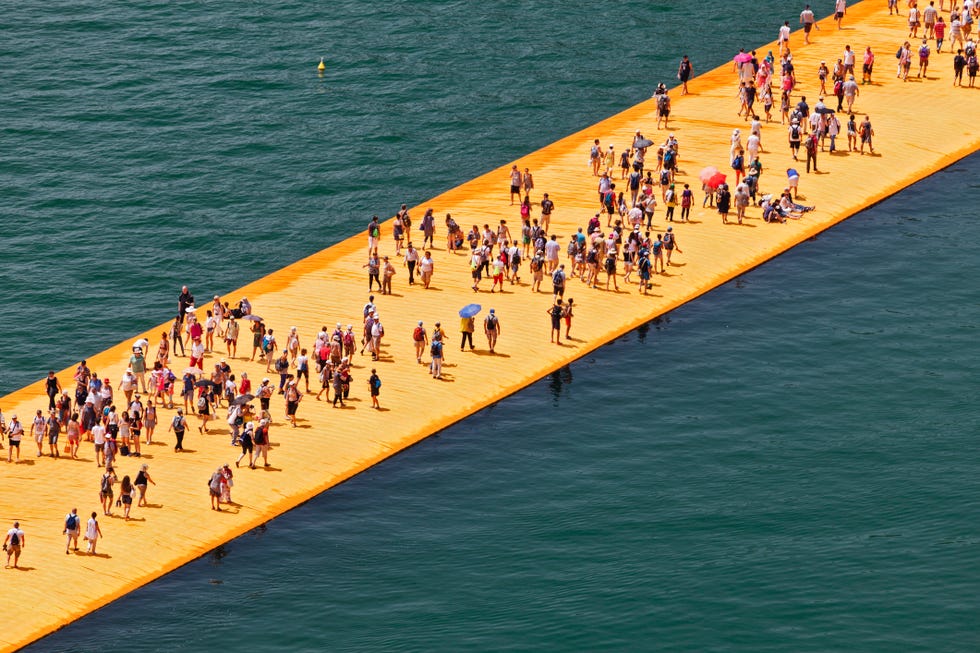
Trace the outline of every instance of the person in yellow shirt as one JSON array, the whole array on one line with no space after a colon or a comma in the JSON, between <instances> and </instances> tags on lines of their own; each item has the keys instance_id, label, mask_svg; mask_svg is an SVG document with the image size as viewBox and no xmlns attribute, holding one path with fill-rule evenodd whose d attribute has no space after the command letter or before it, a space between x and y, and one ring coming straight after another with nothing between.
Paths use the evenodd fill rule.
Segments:
<instances>
[{"instance_id":1,"label":"person in yellow shirt","mask_svg":"<svg viewBox=\"0 0 980 653\"><path fill-rule=\"evenodd\" d=\"M470 350L474 350L473 335L475 328L475 321L473 317L461 317L460 325L461 337L461 344L460 349L463 351L468 341Z\"/></svg>"}]
</instances>

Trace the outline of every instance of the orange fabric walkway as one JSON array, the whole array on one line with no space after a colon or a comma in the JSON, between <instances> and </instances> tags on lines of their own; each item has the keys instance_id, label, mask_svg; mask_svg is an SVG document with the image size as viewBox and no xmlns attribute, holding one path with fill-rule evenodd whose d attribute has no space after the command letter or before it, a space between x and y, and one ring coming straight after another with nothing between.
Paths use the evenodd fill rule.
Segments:
<instances>
[{"instance_id":1,"label":"orange fabric walkway","mask_svg":"<svg viewBox=\"0 0 980 653\"><path fill-rule=\"evenodd\" d=\"M378 296L377 304L387 332L382 360L376 365L383 380L380 411L371 410L366 381L372 363L361 356L355 360L353 400L344 411L306 396L299 409L300 429L284 424L282 398L273 398L272 467L267 470L236 470L233 498L242 505L221 513L211 512L204 482L219 463L231 462L239 450L228 445L227 426L219 418L211 435L199 435L192 415L184 454L175 454L166 428L173 412L161 410L156 444L141 459L119 458L117 473L134 475L145 461L157 484L148 492L151 508L133 508L134 521L102 517L101 557L63 554L62 519L73 506L84 517L98 509L99 470L88 446L83 446L83 461L34 457L33 441L25 437L20 465L0 463L0 523L5 531L17 519L28 536L19 571L3 569L4 628L0 629L0 649L13 650L59 628L195 558L443 428L512 393L629 330L708 291L887 196L975 151L980 145L971 90L951 87L951 54L933 55L929 79L901 82L894 77L894 52L907 33L905 18L888 17L884 2L864 2L849 9L842 32L826 19L808 47L795 32L791 44L803 95L816 100L816 71L821 58L833 65L847 42L860 53L869 44L879 56L874 86L862 86L855 110L870 114L876 133L874 156L846 152L820 154L821 175L802 175L801 194L819 210L785 224L766 224L754 207L745 226L722 225L717 213L702 209L698 171L711 164L728 173L729 138L734 127L748 128L737 116L736 81L729 64L694 79L688 97L673 91L671 130L680 141L680 178L698 191L691 224L673 223L682 252L646 298L620 281L621 293L590 289L572 279L567 293L577 305L571 340L558 346L548 343L551 284L546 275L543 294L530 293L526 263L522 284L499 294L471 291L467 258L437 249L434 288L408 287L406 271L398 264L394 296ZM366 235L362 233L229 294L230 299L246 295L283 342L290 326L296 325L306 347L323 324L361 324L361 309L366 300ZM515 161L535 173L535 201L547 191L557 205L551 228L563 244L596 211L596 182L586 163L593 138L622 150L638 128L659 143L666 134L655 129L655 106L650 100ZM443 216L450 211L464 229L505 218L517 232L520 224L517 207L508 205L509 164L442 194L412 211L416 231L425 206L434 207L439 217L437 243L444 243ZM496 309L503 327L497 355L490 355L478 327L476 353L458 351L458 308L475 301ZM441 321L448 334L444 380L433 380L415 360L411 336L416 320ZM784 171L791 163L784 128L777 123L763 127L763 190L778 192L786 185ZM6 418L16 412L27 425L35 410L47 406L41 382L0 399ZM88 359L90 368L118 384L133 338ZM258 382L265 374L258 364L235 359L231 367ZM187 282L200 300L214 293L192 278ZM390 223L386 223L381 254L393 254ZM154 354L161 326L146 332ZM250 353L250 336L243 330L240 353ZM69 387L73 369L58 376ZM187 360L178 358L173 367L179 374ZM655 217L664 226L662 201Z\"/></svg>"}]
</instances>

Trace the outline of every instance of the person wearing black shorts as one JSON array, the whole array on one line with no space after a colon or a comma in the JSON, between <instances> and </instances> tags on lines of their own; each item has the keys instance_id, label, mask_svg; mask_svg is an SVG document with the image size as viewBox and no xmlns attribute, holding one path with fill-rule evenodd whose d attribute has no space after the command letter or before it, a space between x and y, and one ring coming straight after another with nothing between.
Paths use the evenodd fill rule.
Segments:
<instances>
[{"instance_id":1,"label":"person wearing black shorts","mask_svg":"<svg viewBox=\"0 0 980 653\"><path fill-rule=\"evenodd\" d=\"M693 67L687 55L684 55L679 65L677 76L677 78L682 82L681 95L684 95L688 93L687 83L693 71Z\"/></svg>"}]
</instances>

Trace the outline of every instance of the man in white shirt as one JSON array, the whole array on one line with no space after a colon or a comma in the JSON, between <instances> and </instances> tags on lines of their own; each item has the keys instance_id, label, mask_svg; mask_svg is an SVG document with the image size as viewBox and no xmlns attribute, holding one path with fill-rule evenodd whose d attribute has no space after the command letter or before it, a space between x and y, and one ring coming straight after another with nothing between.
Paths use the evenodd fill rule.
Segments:
<instances>
[{"instance_id":1,"label":"man in white shirt","mask_svg":"<svg viewBox=\"0 0 980 653\"><path fill-rule=\"evenodd\" d=\"M8 454L7 463L11 462L13 450L17 449L17 460L19 463L20 453L20 446L23 433L23 427L16 414L12 414L8 432Z\"/></svg>"},{"instance_id":2,"label":"man in white shirt","mask_svg":"<svg viewBox=\"0 0 980 653\"><path fill-rule=\"evenodd\" d=\"M92 427L91 433L93 437L93 443L95 451L96 464L99 468L103 465L104 457L104 450L106 431L100 420Z\"/></svg>"},{"instance_id":3,"label":"man in white shirt","mask_svg":"<svg viewBox=\"0 0 980 653\"><path fill-rule=\"evenodd\" d=\"M30 429L37 446L37 456L39 457L43 456L43 442L47 429L47 425L41 410L37 410Z\"/></svg>"},{"instance_id":4,"label":"man in white shirt","mask_svg":"<svg viewBox=\"0 0 980 653\"><path fill-rule=\"evenodd\" d=\"M789 48L790 32L789 21L784 21L784 24L779 29L778 37L779 53L782 57L784 50Z\"/></svg>"},{"instance_id":5,"label":"man in white shirt","mask_svg":"<svg viewBox=\"0 0 980 653\"><path fill-rule=\"evenodd\" d=\"M25 536L24 531L20 529L19 522L14 522L13 527L8 531L3 544L3 548L7 553L7 558L6 567L11 568L11 558L13 558L13 568L17 568L20 554L22 549L25 545Z\"/></svg>"},{"instance_id":6,"label":"man in white shirt","mask_svg":"<svg viewBox=\"0 0 980 653\"><path fill-rule=\"evenodd\" d=\"M549 266L548 271L552 272L557 268L558 264L561 247L560 243L557 240L557 235L552 234L550 240L545 243L545 258Z\"/></svg>"},{"instance_id":7,"label":"man in white shirt","mask_svg":"<svg viewBox=\"0 0 980 653\"><path fill-rule=\"evenodd\" d=\"M801 13L800 18L800 23L803 27L804 31L804 44L810 44L809 35L812 29L815 25L815 17L813 12L811 9L809 3Z\"/></svg>"}]
</instances>

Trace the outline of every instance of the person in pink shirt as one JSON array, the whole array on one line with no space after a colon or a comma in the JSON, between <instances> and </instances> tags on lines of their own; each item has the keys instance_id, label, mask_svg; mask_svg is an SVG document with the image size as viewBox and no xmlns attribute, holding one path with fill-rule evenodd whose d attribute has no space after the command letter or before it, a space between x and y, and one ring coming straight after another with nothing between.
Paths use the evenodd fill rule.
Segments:
<instances>
[{"instance_id":1,"label":"person in pink shirt","mask_svg":"<svg viewBox=\"0 0 980 653\"><path fill-rule=\"evenodd\" d=\"M863 74L862 80L862 84L870 84L874 61L874 55L870 47L868 45L863 60L863 66L862 70Z\"/></svg>"}]
</instances>

